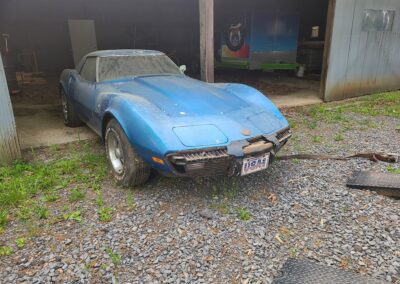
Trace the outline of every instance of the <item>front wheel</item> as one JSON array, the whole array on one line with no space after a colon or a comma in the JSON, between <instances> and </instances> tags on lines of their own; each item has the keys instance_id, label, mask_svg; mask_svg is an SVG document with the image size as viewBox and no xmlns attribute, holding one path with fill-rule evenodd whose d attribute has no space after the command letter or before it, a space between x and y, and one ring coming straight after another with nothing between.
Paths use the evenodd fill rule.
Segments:
<instances>
[{"instance_id":1,"label":"front wheel","mask_svg":"<svg viewBox=\"0 0 400 284\"><path fill-rule=\"evenodd\" d=\"M62 106L63 116L64 120L64 124L69 127L79 127L84 125L77 115L74 109L74 107L71 103L63 89L61 89L60 96L61 94Z\"/></svg>"},{"instance_id":2,"label":"front wheel","mask_svg":"<svg viewBox=\"0 0 400 284\"><path fill-rule=\"evenodd\" d=\"M114 177L118 184L127 187L144 184L150 178L150 168L138 155L135 151L122 128L116 120L112 119L107 125L105 135L105 147L108 160Z\"/></svg>"}]
</instances>

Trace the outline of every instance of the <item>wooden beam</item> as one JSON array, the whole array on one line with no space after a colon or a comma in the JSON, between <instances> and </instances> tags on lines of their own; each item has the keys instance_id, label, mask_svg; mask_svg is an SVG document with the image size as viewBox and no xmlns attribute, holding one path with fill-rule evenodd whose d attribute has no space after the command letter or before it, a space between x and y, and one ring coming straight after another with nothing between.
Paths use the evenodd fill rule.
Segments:
<instances>
[{"instance_id":1,"label":"wooden beam","mask_svg":"<svg viewBox=\"0 0 400 284\"><path fill-rule=\"evenodd\" d=\"M214 83L214 0L199 0L200 29L200 56L201 78L202 80L207 82Z\"/></svg>"}]
</instances>

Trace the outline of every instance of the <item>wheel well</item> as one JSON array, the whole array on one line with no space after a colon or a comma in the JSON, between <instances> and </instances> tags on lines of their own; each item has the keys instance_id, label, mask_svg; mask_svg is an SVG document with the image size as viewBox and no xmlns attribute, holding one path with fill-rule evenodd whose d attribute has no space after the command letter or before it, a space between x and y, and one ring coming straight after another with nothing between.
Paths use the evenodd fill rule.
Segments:
<instances>
[{"instance_id":1,"label":"wheel well","mask_svg":"<svg viewBox=\"0 0 400 284\"><path fill-rule=\"evenodd\" d=\"M102 138L104 142L105 137L105 133L107 125L111 119L115 119L115 117L110 113L106 113L104 116L102 123Z\"/></svg>"}]
</instances>

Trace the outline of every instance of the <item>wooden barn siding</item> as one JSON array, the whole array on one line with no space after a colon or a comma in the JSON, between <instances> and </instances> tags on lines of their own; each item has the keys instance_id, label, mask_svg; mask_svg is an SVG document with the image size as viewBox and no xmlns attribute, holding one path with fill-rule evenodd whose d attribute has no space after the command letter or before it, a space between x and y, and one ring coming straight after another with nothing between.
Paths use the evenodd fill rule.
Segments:
<instances>
[{"instance_id":1,"label":"wooden barn siding","mask_svg":"<svg viewBox=\"0 0 400 284\"><path fill-rule=\"evenodd\" d=\"M15 121L8 90L5 75L3 64L2 60L0 55L0 165L3 165L21 157L20 147L17 135Z\"/></svg>"},{"instance_id":2,"label":"wooden barn siding","mask_svg":"<svg viewBox=\"0 0 400 284\"><path fill-rule=\"evenodd\" d=\"M399 54L400 46L400 0L336 0L334 15L332 38L328 63L328 68L325 86L325 100L330 101L343 99L382 91L395 90L400 89L400 58ZM384 9L395 10L395 17L393 30L384 32L380 31L376 32L372 32L362 31L362 22L365 9L386 10Z\"/></svg>"}]
</instances>

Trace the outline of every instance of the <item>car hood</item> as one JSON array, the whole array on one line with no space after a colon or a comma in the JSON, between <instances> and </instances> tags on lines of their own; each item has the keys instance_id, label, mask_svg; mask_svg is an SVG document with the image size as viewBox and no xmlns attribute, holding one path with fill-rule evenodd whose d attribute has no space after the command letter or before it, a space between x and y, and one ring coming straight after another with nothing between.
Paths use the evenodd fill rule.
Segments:
<instances>
[{"instance_id":1,"label":"car hood","mask_svg":"<svg viewBox=\"0 0 400 284\"><path fill-rule=\"evenodd\" d=\"M148 76L146 77L138 77L132 80L114 83L113 85L119 92L126 93L141 97L156 106L163 112L170 117L187 116L191 117L209 115L216 115L227 114L250 106L247 102L220 86L206 83L183 76Z\"/></svg>"}]
</instances>

